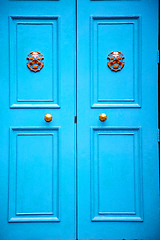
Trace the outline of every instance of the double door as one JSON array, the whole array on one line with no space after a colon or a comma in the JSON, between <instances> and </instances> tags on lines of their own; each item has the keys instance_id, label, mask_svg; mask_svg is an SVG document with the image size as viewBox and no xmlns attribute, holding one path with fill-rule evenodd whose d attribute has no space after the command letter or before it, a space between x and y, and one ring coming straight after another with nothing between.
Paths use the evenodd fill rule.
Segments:
<instances>
[{"instance_id":1,"label":"double door","mask_svg":"<svg viewBox=\"0 0 160 240\"><path fill-rule=\"evenodd\" d=\"M1 128L0 137L1 158L0 163L0 240L86 240L101 239L108 240L127 239L160 240L159 191L158 127L158 27L158 0L126 0L52 0L48 1L16 0L1 1L0 30L1 65L0 74L0 110L1 114L0 123Z\"/></svg>"}]
</instances>

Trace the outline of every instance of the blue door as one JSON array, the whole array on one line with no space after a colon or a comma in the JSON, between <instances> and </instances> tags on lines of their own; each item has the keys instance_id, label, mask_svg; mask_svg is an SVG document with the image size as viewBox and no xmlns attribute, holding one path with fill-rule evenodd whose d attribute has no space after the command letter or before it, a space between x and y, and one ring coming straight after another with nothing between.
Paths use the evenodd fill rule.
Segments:
<instances>
[{"instance_id":1,"label":"blue door","mask_svg":"<svg viewBox=\"0 0 160 240\"><path fill-rule=\"evenodd\" d=\"M76 42L75 21L76 23L75 0L55 1L0 1L1 7L0 27L1 31L0 42L2 61L0 72L0 86L1 117L0 150L1 154L0 169L0 240L41 240L76 239L76 230L75 208L76 204L75 173L75 125L74 121L75 109L75 72L76 60L75 56Z\"/></svg>"},{"instance_id":2,"label":"blue door","mask_svg":"<svg viewBox=\"0 0 160 240\"><path fill-rule=\"evenodd\" d=\"M158 0L127 1L119 0L115 1L103 0L79 0L77 7L77 32L77 52L78 56L77 69L77 87L78 91L77 103L78 119L77 123L78 157L78 239L97 239L114 240L126 239L160 240L159 196L159 182L158 173L159 169L158 150L158 69L157 60L158 38Z\"/></svg>"},{"instance_id":3,"label":"blue door","mask_svg":"<svg viewBox=\"0 0 160 240\"><path fill-rule=\"evenodd\" d=\"M135 240L160 240L159 185L158 130L158 0L47 0L0 0L1 5L0 16L0 47L1 51L0 86L0 195L0 240L112 240Z\"/></svg>"}]
</instances>

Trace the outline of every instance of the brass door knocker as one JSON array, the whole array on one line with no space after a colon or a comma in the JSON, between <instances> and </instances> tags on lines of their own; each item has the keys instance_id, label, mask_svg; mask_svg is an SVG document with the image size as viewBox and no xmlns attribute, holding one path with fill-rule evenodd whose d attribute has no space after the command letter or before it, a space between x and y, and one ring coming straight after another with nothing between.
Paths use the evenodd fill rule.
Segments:
<instances>
[{"instance_id":1,"label":"brass door knocker","mask_svg":"<svg viewBox=\"0 0 160 240\"><path fill-rule=\"evenodd\" d=\"M41 53L37 51L32 51L34 52L30 52L27 57L28 62L27 65L30 70L34 72L38 72L39 71L43 68L44 64L43 62L44 58L44 57Z\"/></svg>"},{"instance_id":2,"label":"brass door knocker","mask_svg":"<svg viewBox=\"0 0 160 240\"><path fill-rule=\"evenodd\" d=\"M113 52L109 53L107 58L109 61L107 64L108 66L111 70L116 72L122 70L122 67L123 69L125 62L124 64L123 58L124 60L124 55L119 51L111 51Z\"/></svg>"}]
</instances>

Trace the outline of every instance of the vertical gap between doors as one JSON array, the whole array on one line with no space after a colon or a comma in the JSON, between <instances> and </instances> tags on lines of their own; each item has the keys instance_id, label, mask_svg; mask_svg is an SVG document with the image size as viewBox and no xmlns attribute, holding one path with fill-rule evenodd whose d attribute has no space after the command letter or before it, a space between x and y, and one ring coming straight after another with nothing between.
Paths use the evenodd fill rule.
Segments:
<instances>
[{"instance_id":1,"label":"vertical gap between doors","mask_svg":"<svg viewBox=\"0 0 160 240\"><path fill-rule=\"evenodd\" d=\"M158 127L160 130L160 61L159 63L160 55L158 58ZM159 14L158 29L158 48L160 54L160 0L159 1ZM159 152L159 188L160 186L160 150ZM158 143L159 145L160 147L160 142Z\"/></svg>"},{"instance_id":2,"label":"vertical gap between doors","mask_svg":"<svg viewBox=\"0 0 160 240\"><path fill-rule=\"evenodd\" d=\"M77 121L76 121L75 128L75 132L76 136L75 137L75 145L76 145L75 149L76 153L75 152L76 156L76 180L75 178L76 182L76 230L75 228L76 232L76 239L78 240L78 165L77 150ZM78 21L77 16L78 18L77 13L77 0L75 0L75 7L76 21L75 20L76 27L75 25L76 33L76 50L75 48L76 52L76 67L75 65L76 69L76 100L75 98L76 104L76 120L77 120L77 93L77 84L78 86L77 79L77 42L78 38L77 33L78 35L77 29L77 25Z\"/></svg>"}]
</instances>

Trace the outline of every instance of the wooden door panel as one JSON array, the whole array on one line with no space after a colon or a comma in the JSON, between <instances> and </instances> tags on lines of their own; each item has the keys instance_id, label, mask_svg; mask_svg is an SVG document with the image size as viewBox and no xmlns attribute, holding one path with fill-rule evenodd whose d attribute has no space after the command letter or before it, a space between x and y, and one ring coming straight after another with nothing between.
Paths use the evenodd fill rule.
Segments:
<instances>
[{"instance_id":1,"label":"wooden door panel","mask_svg":"<svg viewBox=\"0 0 160 240\"><path fill-rule=\"evenodd\" d=\"M141 45L140 18L139 16L135 17L129 16L120 17L116 16L107 17L100 17L93 16L91 19L91 56L92 86L91 90L92 102L92 107L140 107L141 103L141 59ZM123 54L124 58L124 66L122 70L116 73L110 69L107 65L109 61L107 58L112 51L119 51Z\"/></svg>"},{"instance_id":2,"label":"wooden door panel","mask_svg":"<svg viewBox=\"0 0 160 240\"><path fill-rule=\"evenodd\" d=\"M9 185L9 222L28 222L41 221L39 222L48 221L59 221L59 166L59 129L57 128L11 128L10 135L10 162ZM42 147L44 151L39 151Z\"/></svg>"},{"instance_id":3,"label":"wooden door panel","mask_svg":"<svg viewBox=\"0 0 160 240\"><path fill-rule=\"evenodd\" d=\"M92 208L91 206L92 221L143 221L143 209L142 200L143 196L142 185L142 173L141 150L141 134L139 128L112 128L106 127L100 128L92 128L91 137L91 183L92 187L91 190Z\"/></svg>"},{"instance_id":4,"label":"wooden door panel","mask_svg":"<svg viewBox=\"0 0 160 240\"><path fill-rule=\"evenodd\" d=\"M59 63L58 56L59 52L58 45L59 47L58 38L58 17L31 17L25 16L21 17L15 16L17 17L12 16L10 19L10 102L12 108L26 108L30 107L37 108L49 108L59 108ZM28 61L26 56L33 51L39 51L44 57L43 64L44 62L44 67L40 71L36 73L28 69L27 65Z\"/></svg>"}]
</instances>

